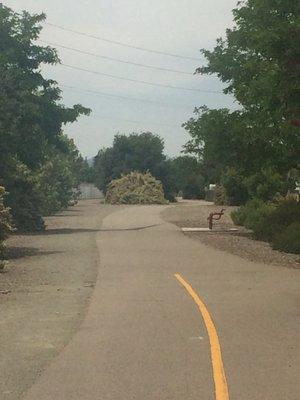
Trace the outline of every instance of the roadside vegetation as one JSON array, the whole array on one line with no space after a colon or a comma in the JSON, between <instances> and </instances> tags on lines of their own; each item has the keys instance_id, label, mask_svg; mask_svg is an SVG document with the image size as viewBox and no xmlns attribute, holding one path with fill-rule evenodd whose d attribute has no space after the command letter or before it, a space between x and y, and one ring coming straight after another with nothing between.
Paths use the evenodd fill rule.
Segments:
<instances>
[{"instance_id":1,"label":"roadside vegetation","mask_svg":"<svg viewBox=\"0 0 300 400\"><path fill-rule=\"evenodd\" d=\"M300 52L298 42L300 6L297 2L263 0L248 0L239 3L233 11L235 27L226 31L226 38L218 39L215 48L211 51L203 49L202 53L208 62L195 71L199 74L216 74L226 85L225 92L233 96L238 107L234 111L227 109L210 109L204 105L195 109L194 116L183 125L191 137L184 147L185 155L169 160L164 154L164 145L161 138L149 132L129 135L116 135L112 147L100 150L95 159L95 176L97 186L105 192L110 182L132 171L149 172L162 183L166 198L171 201L180 193L185 198L203 198L210 183L216 184L216 204L242 205L241 209L233 213L233 221L252 229L256 238L269 241L273 247L284 251L299 252L300 222L299 212L300 202L284 198L291 195L300 179L299 166L300 131L299 101L300 95L299 62ZM275 219L280 215L289 215L285 222Z\"/></svg>"},{"instance_id":2,"label":"roadside vegetation","mask_svg":"<svg viewBox=\"0 0 300 400\"><path fill-rule=\"evenodd\" d=\"M273 248L284 251L294 253L300 253L300 203L293 198L285 197L287 198L274 199L272 202L266 203L258 199L251 200L237 210L233 211L231 215L233 220L236 225L241 225L253 231L254 238L256 239L270 242Z\"/></svg>"},{"instance_id":3,"label":"roadside vegetation","mask_svg":"<svg viewBox=\"0 0 300 400\"><path fill-rule=\"evenodd\" d=\"M183 193L184 197L189 198L203 198L204 194L204 185L205 181L201 171L201 166L196 157L188 155L175 158L167 158L164 152L164 143L162 138L157 135L150 132L145 132L141 133L133 133L129 135L119 134L115 136L112 147L105 148L100 150L95 158L94 165L94 177L96 186L105 193L110 182L121 177L135 171L142 173L150 172L151 175L162 183L165 198L170 201L174 201L179 192Z\"/></svg>"},{"instance_id":4,"label":"roadside vegetation","mask_svg":"<svg viewBox=\"0 0 300 400\"><path fill-rule=\"evenodd\" d=\"M106 202L110 204L166 204L167 202L164 197L164 191L161 182L157 180L149 173L132 172L119 178L111 181L107 188L106 195Z\"/></svg>"},{"instance_id":5,"label":"roadside vegetation","mask_svg":"<svg viewBox=\"0 0 300 400\"><path fill-rule=\"evenodd\" d=\"M5 263L4 259L5 255L5 246L4 242L12 231L11 220L11 216L9 210L9 208L4 205L4 197L6 193L5 192L4 188L0 186L0 271L5 267Z\"/></svg>"},{"instance_id":6,"label":"roadside vegetation","mask_svg":"<svg viewBox=\"0 0 300 400\"><path fill-rule=\"evenodd\" d=\"M57 82L42 75L42 65L54 65L60 62L56 50L48 46L40 46L36 41L40 35L45 15L18 14L1 3L0 8L0 178L2 211L6 217L0 221L0 238L1 244L9 232L8 225L22 231L43 230L45 226L43 217L75 203L77 194L76 188L81 181L93 182L105 193L126 176L136 172L162 183L163 198L173 202L178 195L191 199L204 198L206 188L211 184L216 184L216 203L243 206L232 215L234 221L253 230L255 237L269 241L273 247L286 251L299 252L299 202L285 198L293 195L295 187L300 180L299 154L300 142L300 118L299 113L300 81L299 66L300 50L298 41L300 17L300 3L292 1L246 0L239 3L233 11L235 27L227 30L225 38L219 38L213 50L201 50L207 61L195 71L199 74L215 74L226 86L224 92L234 97L237 110L210 108L204 105L195 109L193 117L183 124L190 136L180 157L169 158L165 155L163 138L151 132L117 134L111 147L101 149L96 156L92 169L81 156L73 141L64 134L64 125L75 122L81 115L88 115L91 111L79 104L67 108L62 102L62 93ZM288 223L275 223L278 214L289 215ZM260 233L271 229L274 224L274 234ZM11 219L8 224L8 212Z\"/></svg>"},{"instance_id":7,"label":"roadside vegetation","mask_svg":"<svg viewBox=\"0 0 300 400\"><path fill-rule=\"evenodd\" d=\"M26 12L19 14L0 3L0 110L0 184L1 188L0 201L1 212L0 221L0 245L9 233L11 225L21 231L44 230L43 216L47 215L67 206L75 200L75 193L74 189L86 173L88 168L86 161L82 158L72 140L64 134L63 128L66 124L74 122L82 114L88 115L90 110L78 104L71 107L65 107L61 100L61 91L55 80L44 78L41 69L44 64L54 65L60 62L55 49L41 46L36 42L40 34L45 15L31 15ZM8 215L8 207L11 215L11 222ZM4 255L1 247L0 259Z\"/></svg>"},{"instance_id":8,"label":"roadside vegetation","mask_svg":"<svg viewBox=\"0 0 300 400\"><path fill-rule=\"evenodd\" d=\"M207 58L207 64L197 69L198 74L216 74L226 86L225 93L233 95L239 108L234 111L227 109L212 109L202 106L196 109L194 117L183 125L192 138L185 146L186 153L195 155L200 160L203 170L207 171L206 182L217 184L216 196L217 204L243 205L240 210L233 212L233 219L236 223L252 229L256 238L269 241L273 247L285 251L300 253L300 203L292 199L284 199L288 194L292 193L299 179L300 121L299 109L300 87L299 61L300 53L299 40L300 6L299 2L262 0L247 0L239 3L233 11L235 27L226 31L226 37L218 39L215 48L211 51L203 49L202 54ZM278 202L277 197L284 198Z\"/></svg>"}]
</instances>

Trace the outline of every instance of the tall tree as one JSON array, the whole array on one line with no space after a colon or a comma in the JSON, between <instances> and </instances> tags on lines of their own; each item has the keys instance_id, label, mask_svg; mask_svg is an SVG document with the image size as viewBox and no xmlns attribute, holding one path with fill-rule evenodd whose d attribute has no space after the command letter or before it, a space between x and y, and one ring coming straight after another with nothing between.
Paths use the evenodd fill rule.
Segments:
<instances>
[{"instance_id":1,"label":"tall tree","mask_svg":"<svg viewBox=\"0 0 300 400\"><path fill-rule=\"evenodd\" d=\"M177 193L182 192L183 197L189 199L203 198L205 191L205 173L202 162L201 164L196 157L192 157L188 155L184 155L176 157L170 160L174 188L174 192Z\"/></svg>"},{"instance_id":2,"label":"tall tree","mask_svg":"<svg viewBox=\"0 0 300 400\"><path fill-rule=\"evenodd\" d=\"M140 134L133 133L128 136L119 134L115 136L112 147L100 150L96 156L94 165L96 177L96 183L100 189L105 190L106 186L112 179L119 178L122 174L126 174L132 171L144 172L149 171L157 178L160 173L160 168L161 164L165 159L163 152L164 148L164 144L161 138L158 136L149 132L145 132Z\"/></svg>"},{"instance_id":3,"label":"tall tree","mask_svg":"<svg viewBox=\"0 0 300 400\"><path fill-rule=\"evenodd\" d=\"M227 29L225 39L218 39L216 47L212 51L201 50L208 61L206 65L197 69L196 73L207 74L216 74L227 86L225 93L233 94L240 106L239 111L231 112L225 109L211 110L201 106L193 117L184 125L192 137L185 147L187 152L191 152L201 157L204 164L210 171L210 179L216 182L222 182L231 193L230 198L236 197L234 187L239 187L239 199L246 200L248 195L257 196L268 199L278 191L283 192L289 185L286 180L292 169L299 168L299 157L300 139L298 123L300 110L299 106L300 94L300 49L299 45L300 23L300 3L290 0L247 0L239 2L237 8L233 10L235 28ZM261 185L262 176L265 183L263 190L257 190Z\"/></svg>"},{"instance_id":4,"label":"tall tree","mask_svg":"<svg viewBox=\"0 0 300 400\"><path fill-rule=\"evenodd\" d=\"M6 199L8 205L11 206L16 225L28 228L42 226L41 215L43 207L43 197L38 188L38 172L49 158L49 153L65 154L69 152L68 141L64 136L62 129L65 124L76 121L80 114L88 114L89 110L79 105L71 107L65 107L61 102L61 92L56 82L43 77L41 70L43 64L53 65L59 62L56 51L52 48L39 46L36 42L42 29L41 23L45 20L45 14L31 15L25 11L21 14L16 13L1 3L0 8L0 151L0 184L4 185L9 193Z\"/></svg>"},{"instance_id":5,"label":"tall tree","mask_svg":"<svg viewBox=\"0 0 300 400\"><path fill-rule=\"evenodd\" d=\"M300 116L300 48L299 44L300 30L300 3L292 0L246 0L238 2L238 7L233 10L234 19L236 26L232 29L227 29L225 39L217 39L217 45L213 51L201 50L208 61L207 65L197 69L197 73L208 74L216 74L224 82L228 84L225 92L233 94L244 109L246 126L251 126L257 137L264 138L266 144L273 147L274 151L278 153L280 158L285 158L285 168L289 169L297 165L299 161L297 150L300 144L298 125Z\"/></svg>"}]
</instances>

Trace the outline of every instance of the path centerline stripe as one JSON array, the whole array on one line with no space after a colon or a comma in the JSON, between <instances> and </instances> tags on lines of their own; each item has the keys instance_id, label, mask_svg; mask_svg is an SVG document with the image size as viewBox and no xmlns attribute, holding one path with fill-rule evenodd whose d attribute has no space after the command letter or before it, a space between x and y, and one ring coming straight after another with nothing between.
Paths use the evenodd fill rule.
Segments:
<instances>
[{"instance_id":1,"label":"path centerline stripe","mask_svg":"<svg viewBox=\"0 0 300 400\"><path fill-rule=\"evenodd\" d=\"M182 278L180 274L175 274L175 278L177 279L190 295L194 301L197 305L199 309L203 319L208 333L210 344L212 365L213 369L213 375L215 387L215 396L216 400L229 400L229 395L226 377L223 363L222 359L221 348L217 332L215 326L208 310L205 304L194 290L190 284Z\"/></svg>"}]
</instances>

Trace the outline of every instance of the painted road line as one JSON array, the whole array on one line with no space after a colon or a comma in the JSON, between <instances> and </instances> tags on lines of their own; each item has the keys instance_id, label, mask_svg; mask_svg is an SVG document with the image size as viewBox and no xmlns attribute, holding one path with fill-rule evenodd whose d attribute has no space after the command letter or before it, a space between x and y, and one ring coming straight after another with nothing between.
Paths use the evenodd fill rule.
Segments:
<instances>
[{"instance_id":1,"label":"painted road line","mask_svg":"<svg viewBox=\"0 0 300 400\"><path fill-rule=\"evenodd\" d=\"M215 388L215 396L216 400L229 400L229 394L228 389L222 357L220 344L216 329L212 319L206 306L204 302L200 298L189 283L182 278L180 274L175 274L176 278L187 291L193 299L197 305L200 311L207 329L208 334L210 343L211 353L211 357L213 369L213 373Z\"/></svg>"}]
</instances>

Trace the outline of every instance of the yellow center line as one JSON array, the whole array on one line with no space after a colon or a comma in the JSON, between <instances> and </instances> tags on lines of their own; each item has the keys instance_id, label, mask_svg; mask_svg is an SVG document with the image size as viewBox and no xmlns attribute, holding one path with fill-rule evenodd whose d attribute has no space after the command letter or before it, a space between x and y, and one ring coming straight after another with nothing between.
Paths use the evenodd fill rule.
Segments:
<instances>
[{"instance_id":1,"label":"yellow center line","mask_svg":"<svg viewBox=\"0 0 300 400\"><path fill-rule=\"evenodd\" d=\"M175 274L176 279L180 282L194 300L198 307L205 323L209 338L211 351L211 357L213 369L213 373L215 388L215 396L216 400L229 400L229 395L222 357L220 344L216 329L212 319L206 306L204 302L200 298L189 283L182 278L180 274Z\"/></svg>"}]
</instances>

